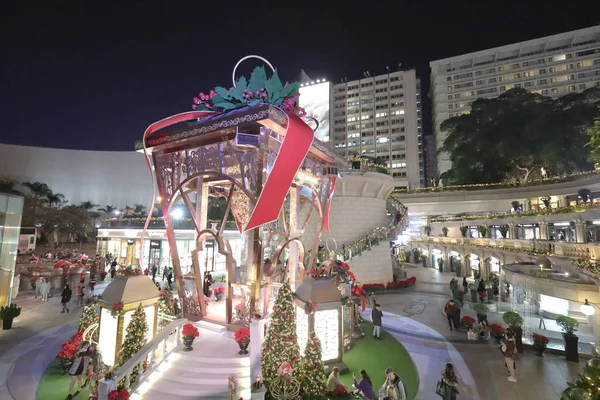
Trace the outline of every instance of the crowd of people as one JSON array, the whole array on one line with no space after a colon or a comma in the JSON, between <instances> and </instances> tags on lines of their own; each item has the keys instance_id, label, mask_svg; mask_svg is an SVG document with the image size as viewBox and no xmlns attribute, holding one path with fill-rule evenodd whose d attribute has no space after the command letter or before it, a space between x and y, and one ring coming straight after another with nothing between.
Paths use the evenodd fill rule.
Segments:
<instances>
[{"instance_id":1,"label":"crowd of people","mask_svg":"<svg viewBox=\"0 0 600 400\"><path fill-rule=\"evenodd\" d=\"M367 372L363 369L359 371L360 379L358 380L353 372L353 385L355 389L351 390L342 383L340 379L340 368L334 367L327 380L327 394L332 395L345 395L352 394L368 400L375 400L375 392L372 381ZM406 393L404 385L400 377L390 368L385 369L385 379L379 390L379 395L378 399L387 400L406 400Z\"/></svg>"}]
</instances>

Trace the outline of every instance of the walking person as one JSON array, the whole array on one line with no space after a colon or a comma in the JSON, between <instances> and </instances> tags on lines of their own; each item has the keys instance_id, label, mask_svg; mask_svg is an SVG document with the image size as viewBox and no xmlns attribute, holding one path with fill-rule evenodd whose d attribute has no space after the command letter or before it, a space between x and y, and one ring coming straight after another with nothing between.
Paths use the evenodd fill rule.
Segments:
<instances>
[{"instance_id":1,"label":"walking person","mask_svg":"<svg viewBox=\"0 0 600 400\"><path fill-rule=\"evenodd\" d=\"M110 270L111 280L113 280L115 276L116 272L117 263L116 259L112 261Z\"/></svg>"},{"instance_id":2,"label":"walking person","mask_svg":"<svg viewBox=\"0 0 600 400\"><path fill-rule=\"evenodd\" d=\"M35 285L35 299L37 299L37 297L41 295L41 290L44 279L43 277L40 277L36 280Z\"/></svg>"},{"instance_id":3,"label":"walking person","mask_svg":"<svg viewBox=\"0 0 600 400\"><path fill-rule=\"evenodd\" d=\"M173 273L173 268L169 266L167 276L167 282L170 289L172 285Z\"/></svg>"},{"instance_id":4,"label":"walking person","mask_svg":"<svg viewBox=\"0 0 600 400\"><path fill-rule=\"evenodd\" d=\"M152 277L152 281L155 282L157 272L158 268L157 268L156 264L153 264L152 268L151 269Z\"/></svg>"},{"instance_id":5,"label":"walking person","mask_svg":"<svg viewBox=\"0 0 600 400\"><path fill-rule=\"evenodd\" d=\"M76 286L76 291L77 299L76 306L83 306L84 304L84 287L83 283L79 283L77 287Z\"/></svg>"},{"instance_id":6,"label":"walking person","mask_svg":"<svg viewBox=\"0 0 600 400\"><path fill-rule=\"evenodd\" d=\"M97 282L95 275L96 274L92 274L89 279L90 294L91 293L95 292L94 291L95 286Z\"/></svg>"},{"instance_id":7,"label":"walking person","mask_svg":"<svg viewBox=\"0 0 600 400\"><path fill-rule=\"evenodd\" d=\"M387 392L388 387L392 387L395 392L397 400L406 400L406 393L404 385L400 378L390 367L385 370L386 379L379 391L381 396Z\"/></svg>"},{"instance_id":8,"label":"walking person","mask_svg":"<svg viewBox=\"0 0 600 400\"><path fill-rule=\"evenodd\" d=\"M379 304L375 304L375 306L371 314L371 320L374 326L373 335L376 339L381 339L381 330L383 313L382 312Z\"/></svg>"},{"instance_id":9,"label":"walking person","mask_svg":"<svg viewBox=\"0 0 600 400\"><path fill-rule=\"evenodd\" d=\"M515 338L511 331L507 331L506 338L503 342L500 348L504 356L505 362L505 366L507 367L509 375L507 379L511 382L517 382L516 376L515 367L512 357L515 352L516 348Z\"/></svg>"},{"instance_id":10,"label":"walking person","mask_svg":"<svg viewBox=\"0 0 600 400\"><path fill-rule=\"evenodd\" d=\"M88 370L88 365L90 357L88 350L88 341L83 341L76 353L71 366L69 370L69 374L71 378L71 382L69 386L69 392L67 400L71 400L72 399L79 394L82 386L82 376L84 372ZM73 393L75 382L77 382L77 391Z\"/></svg>"},{"instance_id":11,"label":"walking person","mask_svg":"<svg viewBox=\"0 0 600 400\"><path fill-rule=\"evenodd\" d=\"M41 293L42 301L48 301L48 297L50 293L51 289L51 284L47 278L43 278L42 280L41 287Z\"/></svg>"},{"instance_id":12,"label":"walking person","mask_svg":"<svg viewBox=\"0 0 600 400\"><path fill-rule=\"evenodd\" d=\"M361 395L365 399L370 400L374 400L375 395L370 377L364 369L361 369L359 373L361 378L361 379L358 383L355 376L353 372L353 379L354 385L356 389L353 393L355 395Z\"/></svg>"},{"instance_id":13,"label":"walking person","mask_svg":"<svg viewBox=\"0 0 600 400\"><path fill-rule=\"evenodd\" d=\"M455 373L453 364L447 363L445 369L441 373L441 381L445 388L443 399L446 400L456 400L459 393L458 388L460 381Z\"/></svg>"},{"instance_id":14,"label":"walking person","mask_svg":"<svg viewBox=\"0 0 600 400\"><path fill-rule=\"evenodd\" d=\"M444 311L448 320L450 330L453 330L453 325L454 323L454 328L458 329L455 318L457 311L456 305L454 301L450 300L446 303Z\"/></svg>"},{"instance_id":15,"label":"walking person","mask_svg":"<svg viewBox=\"0 0 600 400\"><path fill-rule=\"evenodd\" d=\"M69 308L68 310L67 304L71 299L72 294L72 290L70 288L68 283L66 284L65 284L64 288L61 294L61 301L62 309L61 313L69 313Z\"/></svg>"},{"instance_id":16,"label":"walking person","mask_svg":"<svg viewBox=\"0 0 600 400\"><path fill-rule=\"evenodd\" d=\"M468 283L466 277L463 277L462 285L463 287L464 295L466 296L468 292L469 294L468 287Z\"/></svg>"}]
</instances>

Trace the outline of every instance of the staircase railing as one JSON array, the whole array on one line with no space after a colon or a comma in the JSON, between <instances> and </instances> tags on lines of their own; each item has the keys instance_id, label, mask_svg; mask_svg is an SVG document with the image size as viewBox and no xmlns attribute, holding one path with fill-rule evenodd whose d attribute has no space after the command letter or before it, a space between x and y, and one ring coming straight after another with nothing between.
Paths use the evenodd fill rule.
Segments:
<instances>
[{"instance_id":1,"label":"staircase railing","mask_svg":"<svg viewBox=\"0 0 600 400\"><path fill-rule=\"evenodd\" d=\"M336 258L343 261L348 261L363 254L363 252L371 250L373 246L379 245L382 241L388 243L391 238L395 239L397 230L402 228L407 216L407 207L394 197L390 196L387 200L387 206L396 212L392 212L392 220L389 226L379 227L371 231L356 241L347 246L342 246L342 249L335 251ZM319 263L329 259L329 253L326 249L318 252L316 259ZM306 252L304 260L308 262L311 251ZM395 216L398 212L400 213L399 219Z\"/></svg>"},{"instance_id":2,"label":"staircase railing","mask_svg":"<svg viewBox=\"0 0 600 400\"><path fill-rule=\"evenodd\" d=\"M171 322L166 326L149 342L139 351L124 364L111 374L111 378L102 380L98 382L98 400L108 400L108 395L112 390L116 390L119 382L124 379L124 386L130 394L138 390L144 382L168 357L179 345L181 341L181 330L183 325L189 322L187 319L178 319ZM134 382L131 381L131 375L136 367L138 372Z\"/></svg>"}]
</instances>

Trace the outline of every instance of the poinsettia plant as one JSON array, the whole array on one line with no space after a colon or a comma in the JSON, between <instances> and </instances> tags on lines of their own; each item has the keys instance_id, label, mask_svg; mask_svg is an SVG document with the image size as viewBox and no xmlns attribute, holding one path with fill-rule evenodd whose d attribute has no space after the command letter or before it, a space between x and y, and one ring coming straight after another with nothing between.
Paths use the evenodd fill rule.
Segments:
<instances>
[{"instance_id":1,"label":"poinsettia plant","mask_svg":"<svg viewBox=\"0 0 600 400\"><path fill-rule=\"evenodd\" d=\"M224 87L217 87L207 93L199 93L199 96L193 98L193 104L192 108L197 111L214 111L225 112L248 106L254 106L261 103L270 104L280 107L286 111L292 112L302 116L306 114L304 110L296 106L299 95L299 83L297 82L283 84L280 79L276 70L268 79L264 66L259 66L254 69L248 81L244 76L239 77L234 87L227 89Z\"/></svg>"},{"instance_id":2,"label":"poinsettia plant","mask_svg":"<svg viewBox=\"0 0 600 400\"><path fill-rule=\"evenodd\" d=\"M475 320L475 319L469 316L463 316L461 320L462 325L471 326L474 324Z\"/></svg>"},{"instance_id":3,"label":"poinsettia plant","mask_svg":"<svg viewBox=\"0 0 600 400\"><path fill-rule=\"evenodd\" d=\"M199 331L197 327L192 324L185 324L183 327L182 331L182 335L186 338L190 339L195 338L199 336Z\"/></svg>"},{"instance_id":4,"label":"poinsettia plant","mask_svg":"<svg viewBox=\"0 0 600 400\"><path fill-rule=\"evenodd\" d=\"M309 300L305 305L305 310L306 314L313 314L316 308L315 303Z\"/></svg>"},{"instance_id":5,"label":"poinsettia plant","mask_svg":"<svg viewBox=\"0 0 600 400\"><path fill-rule=\"evenodd\" d=\"M549 341L548 337L539 334L533 333L532 336L535 345L536 342L537 343L546 346L549 342Z\"/></svg>"},{"instance_id":6,"label":"poinsettia plant","mask_svg":"<svg viewBox=\"0 0 600 400\"><path fill-rule=\"evenodd\" d=\"M108 400L129 400L130 396L129 391L128 393L127 389L124 388L120 390L112 390L112 391L108 393Z\"/></svg>"},{"instance_id":7,"label":"poinsettia plant","mask_svg":"<svg viewBox=\"0 0 600 400\"><path fill-rule=\"evenodd\" d=\"M123 309L123 303L121 302L116 302L111 305L111 315L116 318L118 316L122 313Z\"/></svg>"},{"instance_id":8,"label":"poinsettia plant","mask_svg":"<svg viewBox=\"0 0 600 400\"><path fill-rule=\"evenodd\" d=\"M506 329L500 325L498 324L494 324L490 325L490 331L492 335L498 337L503 335L506 333Z\"/></svg>"},{"instance_id":9,"label":"poinsettia plant","mask_svg":"<svg viewBox=\"0 0 600 400\"><path fill-rule=\"evenodd\" d=\"M234 336L234 340L239 343L239 342L243 342L250 339L250 333L248 329L248 328L243 327L236 331Z\"/></svg>"}]
</instances>

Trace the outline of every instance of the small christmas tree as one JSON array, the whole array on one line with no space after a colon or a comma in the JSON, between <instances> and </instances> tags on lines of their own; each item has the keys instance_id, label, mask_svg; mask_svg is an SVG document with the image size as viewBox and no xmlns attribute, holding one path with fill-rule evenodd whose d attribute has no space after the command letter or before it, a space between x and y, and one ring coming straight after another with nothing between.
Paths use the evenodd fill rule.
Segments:
<instances>
[{"instance_id":1,"label":"small christmas tree","mask_svg":"<svg viewBox=\"0 0 600 400\"><path fill-rule=\"evenodd\" d=\"M590 359L577 376L573 382L569 382L569 387L562 393L561 400L596 400L600 399L599 386L600 388L600 359L597 354L594 358Z\"/></svg>"},{"instance_id":2,"label":"small christmas tree","mask_svg":"<svg viewBox=\"0 0 600 400\"><path fill-rule=\"evenodd\" d=\"M300 376L301 378L301 392L310 398L321 396L325 395L326 381L325 368L322 359L322 354L321 343L314 331L312 332L308 340L303 359Z\"/></svg>"},{"instance_id":3,"label":"small christmas tree","mask_svg":"<svg viewBox=\"0 0 600 400\"><path fill-rule=\"evenodd\" d=\"M126 335L118 356L117 362L117 366L120 366L124 364L142 348L147 342L146 336L148 329L145 312L141 304L140 304L133 313L129 324L126 329Z\"/></svg>"},{"instance_id":4,"label":"small christmas tree","mask_svg":"<svg viewBox=\"0 0 600 400\"><path fill-rule=\"evenodd\" d=\"M158 312L166 315L176 317L177 313L175 307L175 302L172 291L169 289L164 289L160 291L159 305ZM171 321L165 320L161 320L161 327L163 327Z\"/></svg>"},{"instance_id":5,"label":"small christmas tree","mask_svg":"<svg viewBox=\"0 0 600 400\"><path fill-rule=\"evenodd\" d=\"M279 365L283 362L288 362L293 365L300 360L300 356L296 333L295 308L289 281L283 284L278 293L275 303L270 326L269 327L267 337L263 345L261 364L264 383L268 389L271 383L277 376L277 370Z\"/></svg>"},{"instance_id":6,"label":"small christmas tree","mask_svg":"<svg viewBox=\"0 0 600 400\"><path fill-rule=\"evenodd\" d=\"M99 322L99 316L97 312L97 308L95 302L90 303L92 304L87 305L84 309L79 321L79 327L78 331L83 332L88 328L94 324ZM98 330L96 329L92 338L93 342L98 342Z\"/></svg>"}]
</instances>

